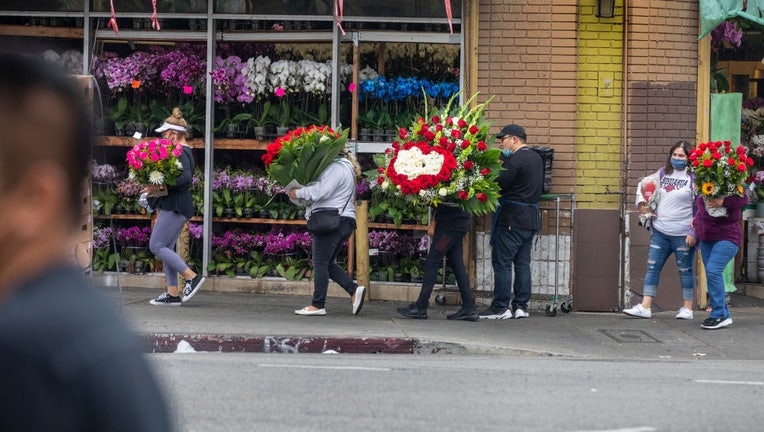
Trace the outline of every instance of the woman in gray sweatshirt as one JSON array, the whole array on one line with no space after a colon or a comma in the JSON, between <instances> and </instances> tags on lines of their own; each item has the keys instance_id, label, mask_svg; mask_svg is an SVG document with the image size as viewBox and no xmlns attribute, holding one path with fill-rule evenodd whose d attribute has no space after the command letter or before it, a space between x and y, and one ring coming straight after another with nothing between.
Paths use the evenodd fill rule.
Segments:
<instances>
[{"instance_id":1,"label":"woman in gray sweatshirt","mask_svg":"<svg viewBox=\"0 0 764 432\"><path fill-rule=\"evenodd\" d=\"M314 293L311 305L295 310L295 314L311 316L326 316L325 303L329 279L339 284L351 297L353 315L358 314L363 306L365 287L357 285L351 277L336 263L336 259L344 244L356 228L355 206L352 201L355 193L355 180L360 174L360 168L351 154L346 153L344 157L338 157L323 172L316 181L305 186L291 190L287 193L292 200L306 206L305 218L309 220L313 211L319 208L337 208L340 215L340 225L338 230L327 233L311 233L312 241L312 255L314 286Z\"/></svg>"}]
</instances>

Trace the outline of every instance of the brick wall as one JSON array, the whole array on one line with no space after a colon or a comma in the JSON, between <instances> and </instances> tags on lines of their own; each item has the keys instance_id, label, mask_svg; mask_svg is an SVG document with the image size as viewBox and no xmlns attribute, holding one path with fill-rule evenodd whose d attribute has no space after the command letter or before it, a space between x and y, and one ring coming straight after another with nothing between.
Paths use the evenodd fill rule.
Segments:
<instances>
[{"instance_id":1,"label":"brick wall","mask_svg":"<svg viewBox=\"0 0 764 432\"><path fill-rule=\"evenodd\" d=\"M549 3L530 0L479 0L478 49L477 81L481 102L494 95L487 114L489 120L493 122L492 132L498 132L504 124L515 123L525 126L529 143L555 149L554 159L552 193L570 193L574 191L575 179L576 78L576 0L553 0Z\"/></svg>"},{"instance_id":2,"label":"brick wall","mask_svg":"<svg viewBox=\"0 0 764 432\"><path fill-rule=\"evenodd\" d=\"M621 133L622 106L623 28L622 1L616 1L616 14L614 18L599 18L595 16L595 0L582 0L579 7L578 58L578 80L577 153L578 163L576 167L578 179L576 193L578 208L620 208L623 165Z\"/></svg>"},{"instance_id":3,"label":"brick wall","mask_svg":"<svg viewBox=\"0 0 764 432\"><path fill-rule=\"evenodd\" d=\"M638 181L641 177L656 170L665 163L670 145L683 138L694 144L696 138L698 43L698 2L694 0L645 0L632 3L630 10L630 39L628 43L629 65L628 76L629 84L629 110L628 117L629 151L628 190L632 199Z\"/></svg>"}]
</instances>

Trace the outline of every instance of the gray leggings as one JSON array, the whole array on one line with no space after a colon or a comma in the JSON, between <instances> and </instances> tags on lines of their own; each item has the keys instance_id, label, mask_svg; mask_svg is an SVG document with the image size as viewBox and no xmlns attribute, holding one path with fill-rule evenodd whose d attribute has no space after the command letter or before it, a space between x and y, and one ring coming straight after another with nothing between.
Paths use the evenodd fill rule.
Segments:
<instances>
[{"instance_id":1,"label":"gray leggings","mask_svg":"<svg viewBox=\"0 0 764 432\"><path fill-rule=\"evenodd\" d=\"M190 267L175 253L174 248L184 225L187 220L185 216L173 211L160 211L153 229L151 235L149 244L150 250L163 264L167 287L178 285L178 273L182 273Z\"/></svg>"}]
</instances>

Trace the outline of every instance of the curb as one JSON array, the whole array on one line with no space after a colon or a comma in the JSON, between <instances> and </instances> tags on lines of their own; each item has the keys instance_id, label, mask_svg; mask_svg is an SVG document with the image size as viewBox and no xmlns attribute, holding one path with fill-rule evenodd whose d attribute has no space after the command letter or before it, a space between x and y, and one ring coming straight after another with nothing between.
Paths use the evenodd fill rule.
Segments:
<instances>
[{"instance_id":1,"label":"curb","mask_svg":"<svg viewBox=\"0 0 764 432\"><path fill-rule=\"evenodd\" d=\"M332 337L310 336L303 337L271 336L255 336L164 334L143 334L145 353L227 352L238 353L293 353L318 354L322 353L371 354L432 354L538 356L559 356L555 353L524 350L497 346L477 345L466 345L457 343L423 340L410 338L362 337Z\"/></svg>"}]
</instances>

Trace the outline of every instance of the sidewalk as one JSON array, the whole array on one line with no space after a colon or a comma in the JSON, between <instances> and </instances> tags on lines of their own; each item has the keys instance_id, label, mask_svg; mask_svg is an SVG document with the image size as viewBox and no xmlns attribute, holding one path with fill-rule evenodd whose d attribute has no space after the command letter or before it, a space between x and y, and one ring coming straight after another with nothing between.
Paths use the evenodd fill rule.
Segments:
<instances>
[{"instance_id":1,"label":"sidewalk","mask_svg":"<svg viewBox=\"0 0 764 432\"><path fill-rule=\"evenodd\" d=\"M174 352L183 339L197 351L293 352L388 353L438 353L524 355L555 355L585 358L622 358L686 360L711 359L759 360L764 357L764 345L760 342L764 329L764 307L731 308L734 324L728 328L710 331L700 328L700 323L709 315L697 310L693 321L675 320L673 311L657 313L650 319L640 319L614 313L559 313L554 317L546 317L543 311L531 311L531 318L519 320L482 320L478 322L447 321L445 316L458 308L431 305L428 320L411 320L400 317L394 310L405 303L384 301L367 301L359 316L352 316L349 298L328 298L326 308L329 315L322 317L296 316L293 311L309 304L311 298L302 296L244 294L200 291L192 300L179 307L152 306L147 301L159 294L160 290L129 287L122 290L122 313L149 342L149 351ZM104 288L119 305L120 294L118 288Z\"/></svg>"}]
</instances>

